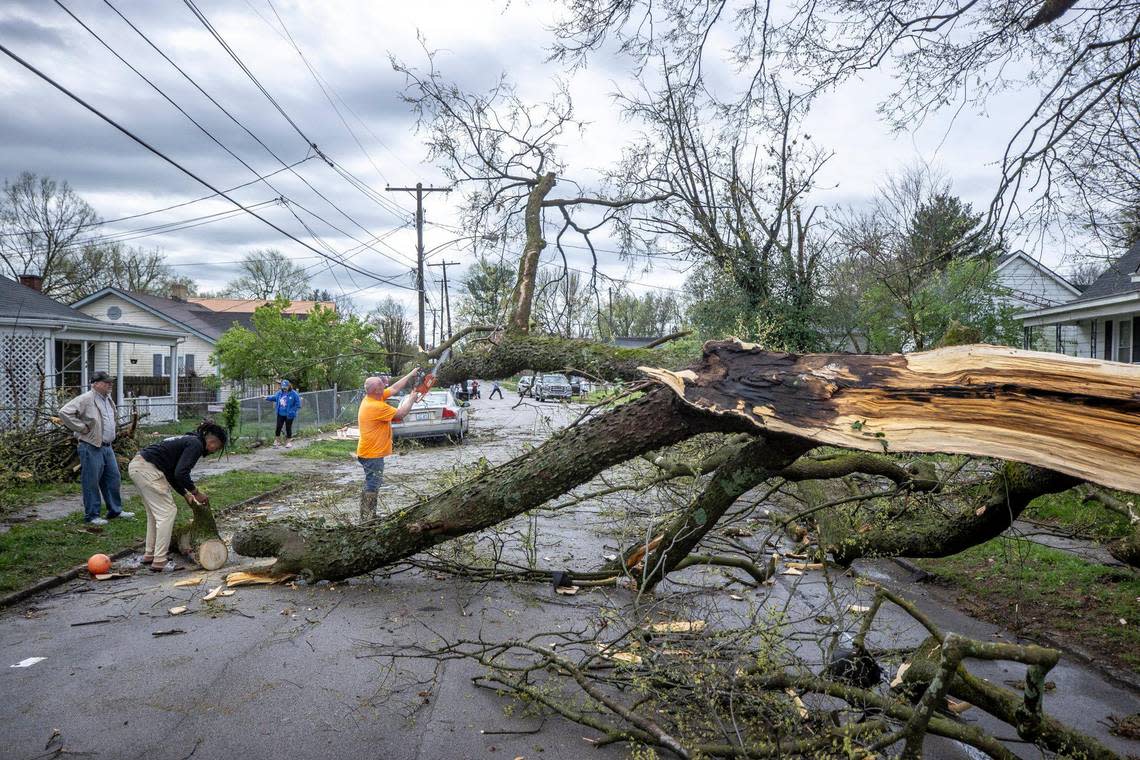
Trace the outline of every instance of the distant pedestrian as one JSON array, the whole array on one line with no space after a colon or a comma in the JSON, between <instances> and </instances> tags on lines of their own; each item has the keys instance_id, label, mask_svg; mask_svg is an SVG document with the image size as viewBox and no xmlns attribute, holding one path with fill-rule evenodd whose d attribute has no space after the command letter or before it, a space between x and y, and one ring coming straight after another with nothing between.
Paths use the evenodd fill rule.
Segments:
<instances>
[{"instance_id":1,"label":"distant pedestrian","mask_svg":"<svg viewBox=\"0 0 1140 760\"><path fill-rule=\"evenodd\" d=\"M274 402L277 414L275 437L273 447L278 449L281 445L281 436L283 427L285 431L285 448L291 448L291 439L293 435L293 423L302 405L302 400L299 394L293 389L289 380L282 380L280 384L280 390L276 393L266 397L266 401Z\"/></svg>"},{"instance_id":2,"label":"distant pedestrian","mask_svg":"<svg viewBox=\"0 0 1140 760\"><path fill-rule=\"evenodd\" d=\"M91 390L72 399L59 410L58 419L63 426L75 433L81 469L81 483L85 522L94 525L105 525L109 519L134 517L133 513L123 511L120 490L121 476L113 446L117 431L117 414L115 405L110 396L114 379L106 372L97 370L91 377ZM100 518L101 498L107 509L107 519Z\"/></svg>"},{"instance_id":3,"label":"distant pedestrian","mask_svg":"<svg viewBox=\"0 0 1140 760\"><path fill-rule=\"evenodd\" d=\"M146 510L147 526L143 563L156 573L163 570L173 562L167 555L177 512L171 489L181 494L189 505L209 505L209 497L197 489L191 477L191 471L203 454L215 453L224 449L227 442L227 430L212 422L205 421L193 433L172 437L146 447L130 461L128 469L131 479L139 491Z\"/></svg>"},{"instance_id":4,"label":"distant pedestrian","mask_svg":"<svg viewBox=\"0 0 1140 760\"><path fill-rule=\"evenodd\" d=\"M489 400L493 399L497 393L501 400L503 396L501 388L497 381L492 381L492 389L489 395Z\"/></svg>"},{"instance_id":5,"label":"distant pedestrian","mask_svg":"<svg viewBox=\"0 0 1140 760\"><path fill-rule=\"evenodd\" d=\"M477 380L472 380L472 396L475 398L481 398L479 383Z\"/></svg>"}]
</instances>

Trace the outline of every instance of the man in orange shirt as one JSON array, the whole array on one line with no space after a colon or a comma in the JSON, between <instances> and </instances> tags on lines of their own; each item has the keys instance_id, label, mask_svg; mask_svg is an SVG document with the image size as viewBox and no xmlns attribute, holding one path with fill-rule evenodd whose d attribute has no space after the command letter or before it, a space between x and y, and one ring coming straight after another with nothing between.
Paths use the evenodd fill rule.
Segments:
<instances>
[{"instance_id":1,"label":"man in orange shirt","mask_svg":"<svg viewBox=\"0 0 1140 760\"><path fill-rule=\"evenodd\" d=\"M365 394L358 411L358 426L360 434L357 449L357 457L364 469L365 481L360 504L360 522L372 519L376 516L377 493L383 481L384 458L392 453L392 422L402 420L414 403L418 394L415 389L411 390L396 409L387 403L386 399L404 388L418 371L418 367L387 388L384 378L373 376L366 379L364 387Z\"/></svg>"}]
</instances>

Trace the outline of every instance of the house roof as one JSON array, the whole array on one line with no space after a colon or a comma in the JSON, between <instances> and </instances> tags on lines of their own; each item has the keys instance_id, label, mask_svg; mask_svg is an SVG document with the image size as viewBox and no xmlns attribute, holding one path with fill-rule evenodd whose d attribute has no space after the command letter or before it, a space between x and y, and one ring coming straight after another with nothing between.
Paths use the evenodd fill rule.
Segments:
<instances>
[{"instance_id":1,"label":"house roof","mask_svg":"<svg viewBox=\"0 0 1140 760\"><path fill-rule=\"evenodd\" d=\"M1003 253L996 261L995 271L999 271L1017 259L1023 260L1046 276L1051 278L1064 288L1075 295L1079 295L1081 291L1067 279L1042 263L1037 259L1020 250Z\"/></svg>"},{"instance_id":2,"label":"house roof","mask_svg":"<svg viewBox=\"0 0 1140 760\"><path fill-rule=\"evenodd\" d=\"M40 319L88 322L98 322L94 318L53 299L16 281L0 276L0 317L31 319Z\"/></svg>"},{"instance_id":3,"label":"house roof","mask_svg":"<svg viewBox=\"0 0 1140 760\"><path fill-rule=\"evenodd\" d=\"M1099 299L1104 297L1140 291L1140 281L1133 281L1132 276L1140 271L1140 242L1138 242L1114 263L1086 289L1076 302Z\"/></svg>"},{"instance_id":4,"label":"house roof","mask_svg":"<svg viewBox=\"0 0 1140 760\"><path fill-rule=\"evenodd\" d=\"M215 312L244 313L252 314L257 308L271 302L263 299L196 298L192 297L185 300L190 303L198 305ZM310 313L319 305L326 308L335 310L335 303L326 301L298 300L289 303L282 313L293 315L306 315Z\"/></svg>"},{"instance_id":5,"label":"house roof","mask_svg":"<svg viewBox=\"0 0 1140 760\"><path fill-rule=\"evenodd\" d=\"M110 323L99 320L8 278L0 276L0 323L5 324L31 326L37 323L50 328L59 325L65 326L69 335L75 335L77 340L121 340L129 342L143 342L172 343L185 337L184 333L164 329L144 327L125 323Z\"/></svg>"},{"instance_id":6,"label":"house roof","mask_svg":"<svg viewBox=\"0 0 1140 760\"><path fill-rule=\"evenodd\" d=\"M247 328L251 326L252 313L221 313L212 311L200 305L186 301L108 287L101 290L77 302L74 306L82 306L96 301L108 295L113 294L128 301L158 317L187 330L210 343L215 343L222 334L236 323Z\"/></svg>"}]
</instances>

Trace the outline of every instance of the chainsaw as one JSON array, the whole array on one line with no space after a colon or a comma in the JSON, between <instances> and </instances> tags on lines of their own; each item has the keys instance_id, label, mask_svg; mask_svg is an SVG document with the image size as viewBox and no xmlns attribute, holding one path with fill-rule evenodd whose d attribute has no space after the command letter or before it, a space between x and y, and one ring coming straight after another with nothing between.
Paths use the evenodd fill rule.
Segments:
<instances>
[{"instance_id":1,"label":"chainsaw","mask_svg":"<svg viewBox=\"0 0 1140 760\"><path fill-rule=\"evenodd\" d=\"M420 369L415 378L415 392L421 396L426 395L434 385L436 377L440 369L449 358L451 353L451 347L447 347L442 353L435 363L431 371Z\"/></svg>"}]
</instances>

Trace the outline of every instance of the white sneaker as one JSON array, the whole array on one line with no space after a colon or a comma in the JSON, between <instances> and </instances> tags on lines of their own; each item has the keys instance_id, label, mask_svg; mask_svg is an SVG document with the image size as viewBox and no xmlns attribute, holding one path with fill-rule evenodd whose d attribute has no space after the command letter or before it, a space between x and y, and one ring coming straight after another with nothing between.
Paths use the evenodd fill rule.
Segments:
<instances>
[{"instance_id":1,"label":"white sneaker","mask_svg":"<svg viewBox=\"0 0 1140 760\"><path fill-rule=\"evenodd\" d=\"M291 441L284 443L284 448L289 449L293 448L292 447L292 445Z\"/></svg>"},{"instance_id":2,"label":"white sneaker","mask_svg":"<svg viewBox=\"0 0 1140 760\"><path fill-rule=\"evenodd\" d=\"M136 516L134 512L126 511L122 511L110 519L132 519Z\"/></svg>"},{"instance_id":3,"label":"white sneaker","mask_svg":"<svg viewBox=\"0 0 1140 760\"><path fill-rule=\"evenodd\" d=\"M94 526L102 526L108 524L108 520L98 517L86 522L86 524Z\"/></svg>"},{"instance_id":4,"label":"white sneaker","mask_svg":"<svg viewBox=\"0 0 1140 760\"><path fill-rule=\"evenodd\" d=\"M272 448L279 448L282 446L277 442L276 441L272 444Z\"/></svg>"}]
</instances>

